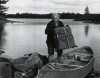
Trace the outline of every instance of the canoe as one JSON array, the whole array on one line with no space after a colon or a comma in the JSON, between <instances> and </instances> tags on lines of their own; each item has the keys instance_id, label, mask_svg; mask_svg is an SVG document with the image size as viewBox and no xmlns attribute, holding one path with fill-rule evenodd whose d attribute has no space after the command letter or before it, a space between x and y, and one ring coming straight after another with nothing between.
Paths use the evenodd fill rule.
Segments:
<instances>
[{"instance_id":1,"label":"canoe","mask_svg":"<svg viewBox=\"0 0 100 78\"><path fill-rule=\"evenodd\" d=\"M56 58L54 62L48 64L41 68L38 74L37 78L83 78L85 77L92 71L95 58L94 59L94 55L92 49L89 47L82 47L78 48L75 48L66 52L63 53L61 61L62 61L61 63L57 63L56 60Z\"/></svg>"}]
</instances>

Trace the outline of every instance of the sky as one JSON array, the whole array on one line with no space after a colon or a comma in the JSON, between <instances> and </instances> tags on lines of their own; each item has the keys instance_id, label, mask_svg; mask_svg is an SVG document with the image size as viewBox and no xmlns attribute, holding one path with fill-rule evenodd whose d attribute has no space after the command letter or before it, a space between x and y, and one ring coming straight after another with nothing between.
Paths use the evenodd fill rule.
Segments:
<instances>
[{"instance_id":1,"label":"sky","mask_svg":"<svg viewBox=\"0 0 100 78\"><path fill-rule=\"evenodd\" d=\"M20 13L26 13L24 12L30 13L34 13L43 14L47 13L62 12L69 12L73 13L71 12L78 13L84 13L84 10L87 5L89 8L90 13L100 13L99 6L100 8L100 0L9 0L9 2L5 5L10 8L8 9L7 13L11 14Z\"/></svg>"}]
</instances>

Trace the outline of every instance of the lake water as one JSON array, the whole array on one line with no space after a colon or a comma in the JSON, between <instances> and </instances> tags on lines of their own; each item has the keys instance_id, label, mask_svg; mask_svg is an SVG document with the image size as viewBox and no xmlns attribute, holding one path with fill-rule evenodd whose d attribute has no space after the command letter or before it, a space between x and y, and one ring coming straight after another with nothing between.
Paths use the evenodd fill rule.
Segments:
<instances>
[{"instance_id":1,"label":"lake water","mask_svg":"<svg viewBox=\"0 0 100 78\"><path fill-rule=\"evenodd\" d=\"M24 22L25 23L7 23L2 27L4 28L0 28L2 30L0 38L1 42L0 40L0 48L4 50L5 52L6 50L6 55L8 55L13 58L15 58L23 56L23 54L35 52L40 52L42 54L47 54L47 47L45 42L46 40L46 36L44 32L45 30L46 24L51 20L47 19L10 19L12 20ZM96 24L84 23L80 21L74 21L71 19L64 19L66 20L62 20L64 24L69 24L72 30L73 35L75 39L76 44L79 46L83 46L87 45L91 47L93 50L96 58L95 63L95 68L96 70L100 70L100 60L99 62L100 56L100 24Z\"/></svg>"}]
</instances>

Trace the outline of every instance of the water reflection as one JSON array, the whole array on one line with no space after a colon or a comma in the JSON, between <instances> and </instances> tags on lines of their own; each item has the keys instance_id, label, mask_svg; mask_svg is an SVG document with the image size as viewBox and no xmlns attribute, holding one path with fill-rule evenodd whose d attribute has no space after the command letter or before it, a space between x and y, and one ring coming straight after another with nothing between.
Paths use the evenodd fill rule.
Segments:
<instances>
[{"instance_id":1,"label":"water reflection","mask_svg":"<svg viewBox=\"0 0 100 78\"><path fill-rule=\"evenodd\" d=\"M5 42L5 37L4 39L5 34L4 27L6 23L0 23L0 50L2 48Z\"/></svg>"},{"instance_id":2,"label":"water reflection","mask_svg":"<svg viewBox=\"0 0 100 78\"><path fill-rule=\"evenodd\" d=\"M45 19L15 19L15 21L19 21L24 22L26 23L14 23L12 24L8 23L5 25L6 24L1 24L0 29L0 48L3 48L6 52L6 54L14 58L16 58L22 56L27 53L38 52L42 54L47 54L46 37L46 36L44 32L45 30L46 24L51 20ZM98 24L90 24L89 22L89 24L78 21L74 21L70 19L71 20L67 19L64 19L66 20L61 20L65 23L63 24L69 24L70 28L71 26L72 33L75 39L75 43L79 46L84 46L84 45L92 47L93 50L96 58L95 65L95 70L100 69L100 60L99 62L100 56L100 24L96 25ZM7 33L5 37L5 32ZM13 18L12 20L14 20Z\"/></svg>"},{"instance_id":3,"label":"water reflection","mask_svg":"<svg viewBox=\"0 0 100 78\"><path fill-rule=\"evenodd\" d=\"M84 31L85 29L85 36L88 36L89 30L89 24L86 24Z\"/></svg>"}]
</instances>

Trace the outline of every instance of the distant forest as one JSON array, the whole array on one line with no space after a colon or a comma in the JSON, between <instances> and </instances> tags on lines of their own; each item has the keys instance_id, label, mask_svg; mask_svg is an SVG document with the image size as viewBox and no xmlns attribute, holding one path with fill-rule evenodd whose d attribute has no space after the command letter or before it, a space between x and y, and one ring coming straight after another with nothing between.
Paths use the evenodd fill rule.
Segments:
<instances>
[{"instance_id":1,"label":"distant forest","mask_svg":"<svg viewBox=\"0 0 100 78\"><path fill-rule=\"evenodd\" d=\"M72 13L58 13L61 15L61 19L74 19L76 21L84 21L88 22L86 21L96 23L100 23L100 14L80 14L76 13L78 14ZM51 18L51 14L36 14L24 13L20 14L19 13L15 14L8 14L4 17L11 18L28 18L41 19L47 19Z\"/></svg>"},{"instance_id":2,"label":"distant forest","mask_svg":"<svg viewBox=\"0 0 100 78\"><path fill-rule=\"evenodd\" d=\"M7 11L8 7L4 6L4 4L5 4L10 0L0 0L0 19L5 20L3 17L5 16L7 18L28 18L41 19L47 19L51 18L51 14L37 14L27 13L23 13L9 14L5 14L5 11ZM84 14L82 14L76 13L78 14L72 13L58 13L61 15L61 19L73 19L77 21L83 21L87 22L100 23L100 14L91 14L87 5L84 11Z\"/></svg>"}]
</instances>

